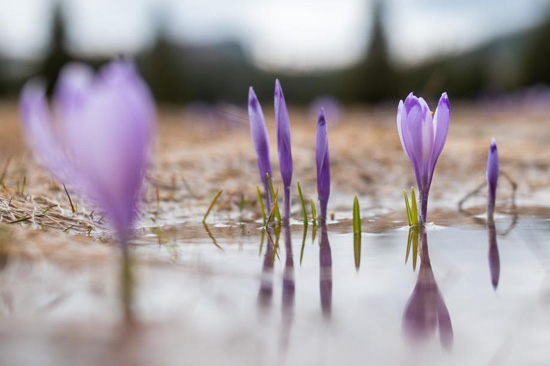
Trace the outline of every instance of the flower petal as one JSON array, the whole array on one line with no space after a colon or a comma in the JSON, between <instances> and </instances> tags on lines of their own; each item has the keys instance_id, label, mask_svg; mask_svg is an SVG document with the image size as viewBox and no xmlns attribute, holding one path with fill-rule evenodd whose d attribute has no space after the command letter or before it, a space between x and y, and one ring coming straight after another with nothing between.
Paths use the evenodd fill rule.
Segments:
<instances>
[{"instance_id":1,"label":"flower petal","mask_svg":"<svg viewBox=\"0 0 550 366\"><path fill-rule=\"evenodd\" d=\"M106 212L120 237L121 241L125 242L125 236L135 220L138 196L147 162L147 155L154 116L151 112L154 108L149 91L136 72L132 77L115 82L109 77L97 78L89 92L87 98L78 111L79 123L71 125L66 131L71 153L80 173L80 184L85 192Z\"/></svg>"},{"instance_id":2,"label":"flower petal","mask_svg":"<svg viewBox=\"0 0 550 366\"><path fill-rule=\"evenodd\" d=\"M248 109L250 124L252 138L257 157L258 166L261 180L264 186L268 203L268 208L271 204L271 197L266 175L267 173L273 179L269 153L269 142L263 112L260 104L252 87L250 87L249 92Z\"/></svg>"},{"instance_id":3,"label":"flower petal","mask_svg":"<svg viewBox=\"0 0 550 366\"><path fill-rule=\"evenodd\" d=\"M54 175L63 182L68 183L67 181L72 174L66 161L63 149L55 133L45 95L45 87L43 83L35 79L31 79L24 86L21 93L20 104L20 111L22 119L22 124L27 141L31 147L36 158Z\"/></svg>"},{"instance_id":4,"label":"flower petal","mask_svg":"<svg viewBox=\"0 0 550 366\"><path fill-rule=\"evenodd\" d=\"M285 187L290 187L293 170L293 165L291 147L290 122L282 89L282 88L278 79L276 81L274 101L275 117L277 132L277 137L279 160L282 179Z\"/></svg>"},{"instance_id":5,"label":"flower petal","mask_svg":"<svg viewBox=\"0 0 550 366\"><path fill-rule=\"evenodd\" d=\"M432 159L431 168L433 172L433 170L442 151L445 144L448 133L450 122L450 105L447 93L443 93L439 101L438 106L434 114L433 120L434 140L433 152Z\"/></svg>"}]
</instances>

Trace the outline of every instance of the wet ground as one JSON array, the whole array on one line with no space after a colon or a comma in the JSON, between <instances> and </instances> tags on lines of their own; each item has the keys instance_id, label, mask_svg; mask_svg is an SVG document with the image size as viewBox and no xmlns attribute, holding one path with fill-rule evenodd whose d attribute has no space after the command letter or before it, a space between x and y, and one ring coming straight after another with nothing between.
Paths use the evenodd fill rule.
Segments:
<instances>
[{"instance_id":1,"label":"wet ground","mask_svg":"<svg viewBox=\"0 0 550 366\"><path fill-rule=\"evenodd\" d=\"M14 105L1 105L5 173L0 196L0 365L125 365L286 364L489 365L548 364L550 358L550 256L549 163L550 131L544 114L525 110L503 111L459 105L454 112L448 142L437 168L430 199L429 230L410 244L401 189L413 184L412 170L400 147L392 111L351 110L342 120L329 126L333 184L329 209L335 215L326 228L309 226L305 238L296 194L294 198L292 226L270 234L279 237L277 251L262 230L255 191L258 177L245 114L235 109L230 120L221 113L191 116L175 111L162 112L155 160L148 175L141 218L132 249L137 262L136 322L126 325L120 312L118 284L118 253L100 213L91 214L93 209L74 195L74 214L65 192L34 164L19 138ZM291 111L295 173L307 198L315 197L314 132L315 120L299 111ZM517 186L515 194L509 181L501 177L495 229L483 219L484 190L465 202L460 213L458 201L483 182L487 152L492 136L498 140L502 168ZM352 197L359 194L363 229L359 269L354 252L351 218ZM217 190L225 189L204 228L200 221ZM272 158L276 162L274 132L271 124Z\"/></svg>"}]
</instances>

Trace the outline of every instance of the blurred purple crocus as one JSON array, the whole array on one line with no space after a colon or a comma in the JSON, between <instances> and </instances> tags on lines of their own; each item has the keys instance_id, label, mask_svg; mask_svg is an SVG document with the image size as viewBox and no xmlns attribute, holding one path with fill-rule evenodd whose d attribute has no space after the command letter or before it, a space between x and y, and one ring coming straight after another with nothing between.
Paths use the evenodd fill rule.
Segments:
<instances>
[{"instance_id":1,"label":"blurred purple crocus","mask_svg":"<svg viewBox=\"0 0 550 366\"><path fill-rule=\"evenodd\" d=\"M487 169L488 195L487 214L489 218L492 218L493 216L495 206L496 194L500 166L499 161L499 156L496 142L493 138L492 140L488 156Z\"/></svg>"},{"instance_id":2,"label":"blurred purple crocus","mask_svg":"<svg viewBox=\"0 0 550 366\"><path fill-rule=\"evenodd\" d=\"M289 117L281 85L278 79L276 81L274 99L275 117L277 133L277 137L279 160L282 179L284 186L284 219L287 220L290 218L290 189L293 171L293 164L291 148L290 125Z\"/></svg>"},{"instance_id":3,"label":"blurred purple crocus","mask_svg":"<svg viewBox=\"0 0 550 366\"><path fill-rule=\"evenodd\" d=\"M130 233L137 216L138 198L147 162L147 152L155 119L154 102L149 89L139 75L133 63L128 61L114 61L103 67L97 75L89 66L81 64L69 64L63 68L56 86L53 101L53 112L49 109L45 94L45 86L36 80L30 80L23 88L20 105L24 131L36 157L62 182L70 185L96 203L105 214L115 231L125 254Z\"/></svg>"},{"instance_id":4,"label":"blurred purple crocus","mask_svg":"<svg viewBox=\"0 0 550 366\"><path fill-rule=\"evenodd\" d=\"M269 153L269 142L262 108L252 87L249 90L248 109L251 132L253 142L257 157L257 162L261 180L264 186L267 204L266 209L268 213L272 206L270 189L267 177L268 173L271 180L273 178Z\"/></svg>"},{"instance_id":5,"label":"blurred purple crocus","mask_svg":"<svg viewBox=\"0 0 550 366\"><path fill-rule=\"evenodd\" d=\"M317 128L316 151L317 181L317 186L321 212L319 217L322 223L326 222L328 201L330 194L330 160L328 139L327 130L327 124L325 118L324 109L321 108L318 120Z\"/></svg>"},{"instance_id":6,"label":"blurred purple crocus","mask_svg":"<svg viewBox=\"0 0 550 366\"><path fill-rule=\"evenodd\" d=\"M450 104L446 93L442 94L433 118L425 99L416 97L411 92L404 102L400 101L397 113L397 126L401 143L413 167L420 195L421 209L421 222L426 224L428 196L436 164L445 144L450 122Z\"/></svg>"}]
</instances>

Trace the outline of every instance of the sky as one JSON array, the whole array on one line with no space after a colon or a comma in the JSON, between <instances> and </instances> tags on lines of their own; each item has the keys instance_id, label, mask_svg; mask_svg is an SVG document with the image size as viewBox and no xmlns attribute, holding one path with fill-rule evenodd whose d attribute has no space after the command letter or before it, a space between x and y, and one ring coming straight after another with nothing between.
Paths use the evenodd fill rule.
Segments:
<instances>
[{"instance_id":1,"label":"sky","mask_svg":"<svg viewBox=\"0 0 550 366\"><path fill-rule=\"evenodd\" d=\"M229 40L240 42L256 64L263 68L301 70L345 67L358 60L365 52L372 23L371 14L372 0L83 0L63 0L66 11L71 48L80 53L105 55L136 52L152 44L157 30L163 29L175 40L197 44L211 44ZM546 15L550 4L550 0L384 0L384 22L392 57L401 64L414 64L440 54L457 52L474 47L497 36L529 28ZM37 57L44 51L48 41L53 0L0 0L0 53L25 58Z\"/></svg>"}]
</instances>

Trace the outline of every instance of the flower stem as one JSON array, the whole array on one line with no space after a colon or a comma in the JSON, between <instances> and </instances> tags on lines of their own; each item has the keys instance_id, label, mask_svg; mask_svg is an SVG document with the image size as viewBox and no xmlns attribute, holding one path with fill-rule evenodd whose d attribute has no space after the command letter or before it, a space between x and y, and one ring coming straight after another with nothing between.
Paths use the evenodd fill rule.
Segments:
<instances>
[{"instance_id":1,"label":"flower stem","mask_svg":"<svg viewBox=\"0 0 550 366\"><path fill-rule=\"evenodd\" d=\"M124 246L122 256L122 260L120 276L121 296L121 303L125 321L131 323L134 319L133 304L134 292L135 278L134 280L133 262L127 246Z\"/></svg>"},{"instance_id":2,"label":"flower stem","mask_svg":"<svg viewBox=\"0 0 550 366\"><path fill-rule=\"evenodd\" d=\"M284 189L284 214L283 218L285 226L286 225L288 225L290 218L290 208L291 204L290 199L290 186L285 186Z\"/></svg>"},{"instance_id":3,"label":"flower stem","mask_svg":"<svg viewBox=\"0 0 550 366\"><path fill-rule=\"evenodd\" d=\"M421 212L420 221L423 226L427 221L427 216L428 196L428 192L422 191L421 190L420 195Z\"/></svg>"}]
</instances>

